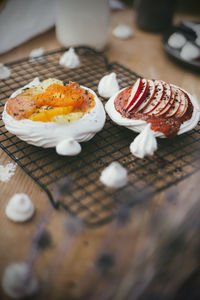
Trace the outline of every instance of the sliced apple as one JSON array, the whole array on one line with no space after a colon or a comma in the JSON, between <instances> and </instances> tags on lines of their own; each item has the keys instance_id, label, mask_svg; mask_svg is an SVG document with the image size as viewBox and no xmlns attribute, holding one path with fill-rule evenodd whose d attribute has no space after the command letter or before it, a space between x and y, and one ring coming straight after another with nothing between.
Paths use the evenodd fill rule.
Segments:
<instances>
[{"instance_id":1,"label":"sliced apple","mask_svg":"<svg viewBox=\"0 0 200 300\"><path fill-rule=\"evenodd\" d=\"M140 92L140 93L138 97L134 102L128 109L129 112L133 110L140 105L140 104L145 97L147 93L148 89L148 80L144 79L143 78L142 83L143 84Z\"/></svg>"},{"instance_id":2,"label":"sliced apple","mask_svg":"<svg viewBox=\"0 0 200 300\"><path fill-rule=\"evenodd\" d=\"M179 94L178 89L173 86L171 86L172 90L172 95L171 100L173 100L169 102L171 102L171 106L170 107L166 112L165 117L171 117L175 115L179 108L181 101L180 92Z\"/></svg>"},{"instance_id":3,"label":"sliced apple","mask_svg":"<svg viewBox=\"0 0 200 300\"><path fill-rule=\"evenodd\" d=\"M176 118L180 118L183 117L187 110L188 106L188 96L185 92L180 89L177 90L181 93L180 94L181 100L180 105L177 112L176 112L175 116Z\"/></svg>"},{"instance_id":4,"label":"sliced apple","mask_svg":"<svg viewBox=\"0 0 200 300\"><path fill-rule=\"evenodd\" d=\"M143 110L150 102L154 96L154 95L156 91L156 86L154 81L152 80L148 80L148 89L145 97L142 102L136 110L136 112L139 112Z\"/></svg>"},{"instance_id":5,"label":"sliced apple","mask_svg":"<svg viewBox=\"0 0 200 300\"><path fill-rule=\"evenodd\" d=\"M164 87L162 83L160 81L156 80L155 81L156 90L155 93L153 97L146 108L143 111L144 114L150 114L160 103L163 97L164 91Z\"/></svg>"},{"instance_id":6,"label":"sliced apple","mask_svg":"<svg viewBox=\"0 0 200 300\"><path fill-rule=\"evenodd\" d=\"M163 84L164 90L164 94L162 100L159 104L150 114L156 116L162 116L166 111L165 109L168 105L170 103L172 92L171 86L163 81L159 81Z\"/></svg>"},{"instance_id":7,"label":"sliced apple","mask_svg":"<svg viewBox=\"0 0 200 300\"><path fill-rule=\"evenodd\" d=\"M127 104L125 108L127 110L130 106L134 105L133 104L136 100L140 94L142 86L143 86L142 79L138 78L140 79L137 79L137 80L133 86L130 97L129 98Z\"/></svg>"}]
</instances>

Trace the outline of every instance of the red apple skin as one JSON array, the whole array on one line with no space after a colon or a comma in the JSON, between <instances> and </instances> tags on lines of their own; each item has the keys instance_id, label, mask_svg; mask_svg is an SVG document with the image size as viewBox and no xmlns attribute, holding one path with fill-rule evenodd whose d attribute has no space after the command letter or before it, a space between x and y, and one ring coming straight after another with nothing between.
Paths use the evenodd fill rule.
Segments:
<instances>
[{"instance_id":1,"label":"red apple skin","mask_svg":"<svg viewBox=\"0 0 200 300\"><path fill-rule=\"evenodd\" d=\"M165 113L165 117L171 117L175 115L179 108L181 102L180 93L179 94L178 89L173 86L171 86L172 90L172 98L173 102L169 110Z\"/></svg>"},{"instance_id":2,"label":"red apple skin","mask_svg":"<svg viewBox=\"0 0 200 300\"><path fill-rule=\"evenodd\" d=\"M136 112L139 112L146 108L147 106L150 102L154 96L155 94L156 89L155 82L152 80L148 80L148 89L147 94L145 98L136 110Z\"/></svg>"},{"instance_id":3,"label":"red apple skin","mask_svg":"<svg viewBox=\"0 0 200 300\"><path fill-rule=\"evenodd\" d=\"M156 91L153 98L152 99L149 103L149 105L141 112L148 115L159 105L159 104L162 100L164 93L164 89L163 85L160 81L156 80L155 79Z\"/></svg>"},{"instance_id":4,"label":"red apple skin","mask_svg":"<svg viewBox=\"0 0 200 300\"><path fill-rule=\"evenodd\" d=\"M168 110L168 105L171 101L172 91L171 86L163 81L160 80L161 84L162 83L164 87L164 94L162 100L158 106L150 113L155 116L160 116L164 115L165 111L166 113L166 107Z\"/></svg>"},{"instance_id":5,"label":"red apple skin","mask_svg":"<svg viewBox=\"0 0 200 300\"><path fill-rule=\"evenodd\" d=\"M176 118L180 118L183 117L187 110L188 106L188 101L189 97L188 96L185 92L180 89L178 89L180 93L181 101L179 108L175 115Z\"/></svg>"},{"instance_id":6,"label":"red apple skin","mask_svg":"<svg viewBox=\"0 0 200 300\"><path fill-rule=\"evenodd\" d=\"M126 110L129 112L133 111L137 113L140 112L143 114L153 117L159 117L163 116L165 118L175 117L176 118L182 118L186 112L189 104L189 98L187 94L182 89L175 86L171 84L168 84L161 80L151 80L143 79L139 78L134 84L128 101L126 105Z\"/></svg>"},{"instance_id":7,"label":"red apple skin","mask_svg":"<svg viewBox=\"0 0 200 300\"><path fill-rule=\"evenodd\" d=\"M136 100L140 94L142 88L143 82L142 84L142 79L138 78L134 85L133 86L131 94L129 99L125 108L126 110L130 108L129 107L133 105L133 104Z\"/></svg>"},{"instance_id":8,"label":"red apple skin","mask_svg":"<svg viewBox=\"0 0 200 300\"><path fill-rule=\"evenodd\" d=\"M142 88L138 97L134 102L128 109L129 112L133 110L140 105L140 104L145 97L147 93L148 89L148 84L149 86L148 80L144 79L142 81L143 86L142 84Z\"/></svg>"}]
</instances>

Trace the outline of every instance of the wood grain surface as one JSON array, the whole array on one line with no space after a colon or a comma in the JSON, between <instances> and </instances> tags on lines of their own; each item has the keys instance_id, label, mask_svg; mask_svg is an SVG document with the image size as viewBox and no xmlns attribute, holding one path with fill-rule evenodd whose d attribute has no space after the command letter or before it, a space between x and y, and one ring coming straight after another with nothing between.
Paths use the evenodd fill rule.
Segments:
<instances>
[{"instance_id":1,"label":"wood grain surface","mask_svg":"<svg viewBox=\"0 0 200 300\"><path fill-rule=\"evenodd\" d=\"M45 227L51 237L45 249L39 251L34 270L41 283L41 289L36 299L139 299L136 294L131 294L133 287L139 292L142 288L138 285L138 280L142 280L149 287L151 275L156 280L157 271L153 272L155 258L149 262L149 253L157 254L161 247L160 237L166 235L166 240L171 241L171 233L180 230L182 218L195 204L198 211L200 173L196 173L178 184L163 192L156 195L147 206L131 210L131 215L127 224L118 227L114 222L94 229L82 228L79 233L70 235L65 226L66 222L70 222L71 217L61 210L51 212L51 216ZM3 271L8 264L29 259L34 235L50 207L49 201L46 195L18 165L15 174L7 183L0 182L0 278L2 278ZM123 41L116 38L110 33L109 41L104 53L108 58L110 62L116 61L137 73L147 78L158 78L177 85L200 97L199 75L176 64L170 60L162 48L161 35L141 31L135 26L133 10L127 10L111 13L111 30L119 23L129 24L135 30L133 39ZM195 256L191 259L194 247L185 252L183 248L177 268L183 263L181 276L173 274L173 267L169 271L170 276L178 278L172 285L172 279L165 285L163 280L157 286L155 281L152 290L167 299L173 299L174 293L179 287L196 269L198 262ZM47 51L61 48L55 36L55 28L0 56L0 62L6 63L27 57L32 49L42 47ZM25 224L17 224L7 219L4 212L9 199L14 194L19 192L28 193L36 208L36 212L33 218ZM104 251L112 254L108 259L114 259L110 270L104 275L99 271L97 260ZM164 215L159 224L161 232L157 230L155 234L149 234L149 227L153 219ZM0 149L0 165L5 165L12 160ZM179 15L174 18L176 23L188 17L184 15ZM150 289L144 293L144 299L148 299ZM1 289L1 299L8 299ZM184 266L184 253L189 263ZM162 245L166 245L164 240Z\"/></svg>"}]
</instances>

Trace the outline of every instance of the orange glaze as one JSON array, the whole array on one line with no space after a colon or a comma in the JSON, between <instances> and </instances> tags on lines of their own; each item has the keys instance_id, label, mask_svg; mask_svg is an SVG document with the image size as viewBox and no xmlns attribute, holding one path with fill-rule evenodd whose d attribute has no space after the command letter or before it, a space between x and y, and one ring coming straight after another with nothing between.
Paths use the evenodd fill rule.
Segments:
<instances>
[{"instance_id":1,"label":"orange glaze","mask_svg":"<svg viewBox=\"0 0 200 300\"><path fill-rule=\"evenodd\" d=\"M73 106L74 108L78 108L81 107L84 100L83 96L80 94L74 89L69 86L62 86L58 84L51 84L46 90L46 91L39 94L32 98L35 101L39 107L44 106L58 107L62 107Z\"/></svg>"},{"instance_id":2,"label":"orange glaze","mask_svg":"<svg viewBox=\"0 0 200 300\"><path fill-rule=\"evenodd\" d=\"M190 119L192 115L193 110L193 106L189 98L188 100L188 104L189 104L186 112L182 118L175 118L174 116L166 118L164 114L162 117L150 116L143 114L142 112L138 113L134 111L128 112L125 108L131 93L132 87L133 86L130 86L122 91L118 94L114 101L115 108L122 116L126 118L138 120L140 119L144 120L149 123L151 123L151 128L152 130L161 132L166 135L164 136L171 137L176 136L182 123Z\"/></svg>"},{"instance_id":3,"label":"orange glaze","mask_svg":"<svg viewBox=\"0 0 200 300\"><path fill-rule=\"evenodd\" d=\"M69 107L71 112L86 112L90 110L95 105L94 96L88 91L80 87L78 83L71 82L66 86L55 84L50 85L45 91L41 93L35 92L34 88L27 89L23 92L15 97L8 100L6 108L8 114L9 114L14 118L18 120L31 117L32 113L33 114L39 113L39 109L43 107L47 107L49 109L55 107L59 107L64 109L62 110L54 109L54 111L67 111L63 108ZM41 121L48 121L43 118Z\"/></svg>"}]
</instances>

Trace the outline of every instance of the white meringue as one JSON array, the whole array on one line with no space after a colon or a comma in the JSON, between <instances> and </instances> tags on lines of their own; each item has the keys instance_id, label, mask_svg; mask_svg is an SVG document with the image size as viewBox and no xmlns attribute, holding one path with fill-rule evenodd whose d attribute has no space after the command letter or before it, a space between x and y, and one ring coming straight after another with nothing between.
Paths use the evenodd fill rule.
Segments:
<instances>
[{"instance_id":1,"label":"white meringue","mask_svg":"<svg viewBox=\"0 0 200 300\"><path fill-rule=\"evenodd\" d=\"M168 42L169 46L175 49L179 49L183 47L187 40L186 39L184 35L180 33L176 32L175 32L169 37Z\"/></svg>"},{"instance_id":2,"label":"white meringue","mask_svg":"<svg viewBox=\"0 0 200 300\"><path fill-rule=\"evenodd\" d=\"M72 138L67 138L69 139L63 140L56 146L56 152L60 155L64 155L69 156L67 155L71 156L79 154L81 151L81 146L77 141Z\"/></svg>"},{"instance_id":3,"label":"white meringue","mask_svg":"<svg viewBox=\"0 0 200 300\"><path fill-rule=\"evenodd\" d=\"M2 116L3 121L7 130L12 133L16 135L21 139L25 141L30 144L41 147L47 148L52 147L56 147L61 140L65 140L72 137L78 142L84 142L90 140L98 132L103 128L105 121L106 117L103 105L97 96L95 92L88 88L80 86L94 95L95 106L89 112L84 114L77 120L73 117L75 113L69 115L69 122L63 122L58 117L58 123L54 122L34 122L28 119L16 120L9 115L6 110L6 103L4 109ZM42 84L37 77L34 80L25 86L18 90L13 93L10 98L15 97L22 92L24 88L36 87L40 88L41 86L46 88L50 82L49 80L45 80ZM60 81L54 80L55 83Z\"/></svg>"},{"instance_id":4,"label":"white meringue","mask_svg":"<svg viewBox=\"0 0 200 300\"><path fill-rule=\"evenodd\" d=\"M194 26L193 28L197 35L198 36L200 36L200 24L199 23L195 25Z\"/></svg>"},{"instance_id":5,"label":"white meringue","mask_svg":"<svg viewBox=\"0 0 200 300\"><path fill-rule=\"evenodd\" d=\"M80 66L80 61L78 56L75 52L74 48L71 47L68 51L66 51L60 58L60 62L59 60L60 65L61 65L68 68L76 68Z\"/></svg>"},{"instance_id":6,"label":"white meringue","mask_svg":"<svg viewBox=\"0 0 200 300\"><path fill-rule=\"evenodd\" d=\"M105 98L109 98L113 96L113 95L119 91L119 87L116 75L117 74L113 72L107 75L103 76L99 82L98 87L98 91L99 95Z\"/></svg>"},{"instance_id":7,"label":"white meringue","mask_svg":"<svg viewBox=\"0 0 200 300\"><path fill-rule=\"evenodd\" d=\"M139 158L144 158L144 156L149 155L147 156L152 156L157 149L157 142L153 132L150 128L151 126L151 124L147 124L144 129L134 140L130 145L130 150L133 155Z\"/></svg>"},{"instance_id":8,"label":"white meringue","mask_svg":"<svg viewBox=\"0 0 200 300\"><path fill-rule=\"evenodd\" d=\"M118 94L117 94L113 96L106 102L105 109L112 121L120 126L123 126L135 132L139 132L139 133L143 131L148 123L144 120L138 119L140 120L131 119L123 117L115 108L115 98L116 98ZM197 98L188 93L187 91L181 88L188 96L191 101L193 105L193 111L192 115L190 119L181 124L180 128L177 134L180 135L193 129L197 124L200 118L200 113L199 104ZM165 138L166 138L165 134L161 132L157 131L153 131L154 137ZM130 145L132 145L134 151L134 142ZM172 85L173 86L177 88L179 88L178 86ZM119 93L125 89L124 87ZM150 134L149 137L151 138ZM139 140L139 135L138 138Z\"/></svg>"},{"instance_id":9,"label":"white meringue","mask_svg":"<svg viewBox=\"0 0 200 300\"><path fill-rule=\"evenodd\" d=\"M187 42L183 47L181 50L180 55L183 59L187 60L191 60L195 59L200 55L200 51L199 48L190 42Z\"/></svg>"},{"instance_id":10,"label":"white meringue","mask_svg":"<svg viewBox=\"0 0 200 300\"><path fill-rule=\"evenodd\" d=\"M39 47L41 48L34 49L30 52L29 57L32 59L40 57L42 57L44 53L44 48L43 47Z\"/></svg>"},{"instance_id":11,"label":"white meringue","mask_svg":"<svg viewBox=\"0 0 200 300\"><path fill-rule=\"evenodd\" d=\"M200 48L200 35L196 38L195 42Z\"/></svg>"},{"instance_id":12,"label":"white meringue","mask_svg":"<svg viewBox=\"0 0 200 300\"><path fill-rule=\"evenodd\" d=\"M35 276L32 275L31 277L27 279L27 278L29 271L28 265L25 263L12 263L5 269L2 281L2 285L3 289L7 295L14 299L19 299L30 296L36 293L39 287L39 285L38 281Z\"/></svg>"},{"instance_id":13,"label":"white meringue","mask_svg":"<svg viewBox=\"0 0 200 300\"><path fill-rule=\"evenodd\" d=\"M2 63L0 63L0 79L5 79L9 78L11 74L11 70Z\"/></svg>"},{"instance_id":14,"label":"white meringue","mask_svg":"<svg viewBox=\"0 0 200 300\"><path fill-rule=\"evenodd\" d=\"M132 37L133 35L133 31L131 27L125 24L118 24L120 25L116 26L112 32L115 37L122 39L127 39Z\"/></svg>"},{"instance_id":15,"label":"white meringue","mask_svg":"<svg viewBox=\"0 0 200 300\"><path fill-rule=\"evenodd\" d=\"M28 195L21 193L19 194L15 194L9 201L6 207L6 213L7 217L13 221L18 222L24 222L31 218L33 216L34 212L34 206Z\"/></svg>"},{"instance_id":16,"label":"white meringue","mask_svg":"<svg viewBox=\"0 0 200 300\"><path fill-rule=\"evenodd\" d=\"M105 185L109 187L116 188L120 188L126 185L128 181L127 170L123 167L122 167L120 163L116 162L113 162L103 170L100 177L100 181Z\"/></svg>"},{"instance_id":17,"label":"white meringue","mask_svg":"<svg viewBox=\"0 0 200 300\"><path fill-rule=\"evenodd\" d=\"M115 108L114 102L117 95L114 95L106 102L105 109L108 114L113 121L117 124L121 126L124 126L131 130L135 132L139 132L143 131L146 126L147 122L143 120L139 119L139 120L124 118ZM191 130L196 126L200 118L199 102L198 101L196 97L191 95L185 90L181 88L188 96L191 101L193 105L193 111L192 116L189 120L184 122L180 127L179 132L178 130L178 135L182 134ZM166 137L163 132L154 131L155 138L156 137L164 138ZM171 85L177 88L180 88L178 87L179 86ZM125 88L118 92L119 93L125 89Z\"/></svg>"}]
</instances>

